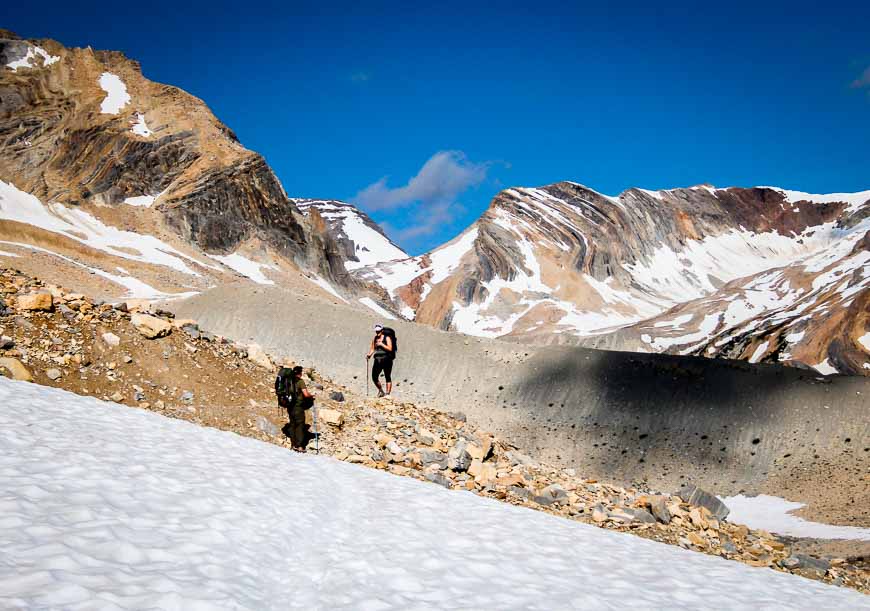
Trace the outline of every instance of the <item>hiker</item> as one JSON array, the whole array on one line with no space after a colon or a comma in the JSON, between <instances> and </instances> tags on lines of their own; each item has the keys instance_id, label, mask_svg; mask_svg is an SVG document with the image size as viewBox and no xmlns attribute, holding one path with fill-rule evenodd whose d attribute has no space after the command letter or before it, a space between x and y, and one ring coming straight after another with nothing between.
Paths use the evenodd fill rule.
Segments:
<instances>
[{"instance_id":1,"label":"hiker","mask_svg":"<svg viewBox=\"0 0 870 611\"><path fill-rule=\"evenodd\" d=\"M383 397L391 394L392 386L391 375L393 364L397 351L397 343L395 333L392 329L384 327L380 323L374 326L375 335L372 341L366 358L371 359L374 355L374 363L372 369L372 379L378 391L378 397ZM381 386L380 377L382 371L386 382L386 394Z\"/></svg>"},{"instance_id":2,"label":"hiker","mask_svg":"<svg viewBox=\"0 0 870 611\"><path fill-rule=\"evenodd\" d=\"M307 445L307 429L305 419L305 410L313 406L314 400L302 377L303 369L300 365L290 368L286 366L280 369L275 384L275 389L279 404L283 408L287 409L289 421L284 434L289 433L292 449L298 452L304 452Z\"/></svg>"}]
</instances>

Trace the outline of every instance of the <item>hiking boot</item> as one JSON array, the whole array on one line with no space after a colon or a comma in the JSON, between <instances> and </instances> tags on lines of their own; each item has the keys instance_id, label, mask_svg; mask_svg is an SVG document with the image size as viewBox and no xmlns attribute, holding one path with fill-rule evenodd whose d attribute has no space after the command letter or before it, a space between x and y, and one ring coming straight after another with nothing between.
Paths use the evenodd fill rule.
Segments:
<instances>
[{"instance_id":1,"label":"hiking boot","mask_svg":"<svg viewBox=\"0 0 870 611\"><path fill-rule=\"evenodd\" d=\"M379 390L377 396L379 398L381 398L385 396L385 394L383 390Z\"/></svg>"}]
</instances>

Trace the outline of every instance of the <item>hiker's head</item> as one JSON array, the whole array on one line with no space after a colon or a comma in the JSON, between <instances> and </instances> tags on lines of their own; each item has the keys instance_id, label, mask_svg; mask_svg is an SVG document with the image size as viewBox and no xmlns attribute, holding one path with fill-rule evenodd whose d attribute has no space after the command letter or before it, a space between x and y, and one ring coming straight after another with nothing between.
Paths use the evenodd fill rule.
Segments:
<instances>
[{"instance_id":1,"label":"hiker's head","mask_svg":"<svg viewBox=\"0 0 870 611\"><path fill-rule=\"evenodd\" d=\"M380 324L375 324L374 326L374 330L376 334L378 334L382 332L383 328L384 327Z\"/></svg>"},{"instance_id":2,"label":"hiker's head","mask_svg":"<svg viewBox=\"0 0 870 611\"><path fill-rule=\"evenodd\" d=\"M301 376L303 372L303 367L297 365L292 368L292 372L295 378L296 377L301 377Z\"/></svg>"}]
</instances>

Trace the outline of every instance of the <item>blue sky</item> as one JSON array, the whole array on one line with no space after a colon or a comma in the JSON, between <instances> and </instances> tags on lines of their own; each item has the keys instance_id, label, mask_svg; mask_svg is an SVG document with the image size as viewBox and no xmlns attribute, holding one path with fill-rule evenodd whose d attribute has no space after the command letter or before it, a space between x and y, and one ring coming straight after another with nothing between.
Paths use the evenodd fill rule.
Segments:
<instances>
[{"instance_id":1,"label":"blue sky","mask_svg":"<svg viewBox=\"0 0 870 611\"><path fill-rule=\"evenodd\" d=\"M179 86L203 99L248 147L265 155L291 196L346 199L361 204L405 249L418 254L450 238L478 217L501 187L536 186L568 179L612 195L632 186L664 188L708 182L717 186L769 184L813 192L852 191L870 189L870 2L838 3L819 3L613 3L615 7L576 3L435 3L425 8L407 8L415 3L113 3L14 3L4 7L1 25L27 37L52 37L67 45L119 50L140 62L147 78Z\"/></svg>"}]
</instances>

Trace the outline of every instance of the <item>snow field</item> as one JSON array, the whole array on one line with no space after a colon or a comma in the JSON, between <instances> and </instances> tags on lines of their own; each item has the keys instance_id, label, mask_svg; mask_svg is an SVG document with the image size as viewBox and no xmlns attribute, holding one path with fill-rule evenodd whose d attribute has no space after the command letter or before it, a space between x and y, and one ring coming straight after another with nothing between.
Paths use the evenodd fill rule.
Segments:
<instances>
[{"instance_id":1,"label":"snow field","mask_svg":"<svg viewBox=\"0 0 870 611\"><path fill-rule=\"evenodd\" d=\"M271 285L276 284L264 274L263 269L276 269L270 265L259 263L243 256L237 253L225 256L219 255L209 255L214 259L219 261L233 270L259 284Z\"/></svg>"},{"instance_id":2,"label":"snow field","mask_svg":"<svg viewBox=\"0 0 870 611\"><path fill-rule=\"evenodd\" d=\"M294 454L280 447L144 411L40 386L0 379L0 603L1 608L128 609L279 609L292 608L367 609L480 608L569 609L681 608L760 609L870 609L870 599L858 593L766 569L755 568L583 524L327 458Z\"/></svg>"},{"instance_id":3,"label":"snow field","mask_svg":"<svg viewBox=\"0 0 870 611\"><path fill-rule=\"evenodd\" d=\"M99 85L107 94L101 103L101 114L118 114L122 108L126 106L131 100L124 83L117 75L107 72L103 72L99 79Z\"/></svg>"},{"instance_id":4,"label":"snow field","mask_svg":"<svg viewBox=\"0 0 870 611\"><path fill-rule=\"evenodd\" d=\"M738 496L721 499L731 511L729 520L757 529L762 529L772 533L797 537L828 539L843 539L865 541L870 541L870 529L857 527L841 526L812 522L788 513L803 508L803 504L768 495L759 495L754 497Z\"/></svg>"}]
</instances>

